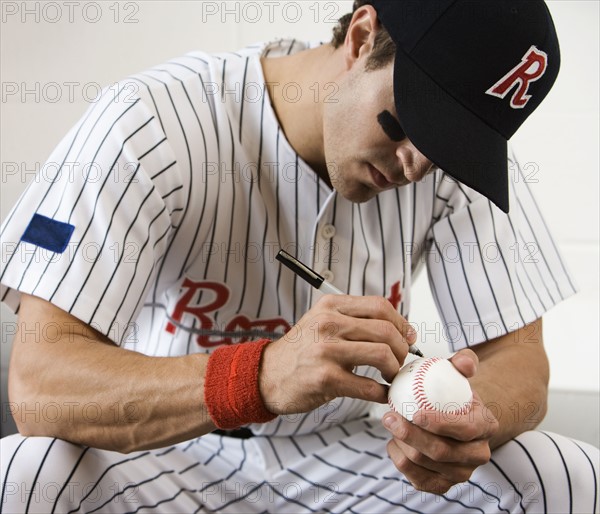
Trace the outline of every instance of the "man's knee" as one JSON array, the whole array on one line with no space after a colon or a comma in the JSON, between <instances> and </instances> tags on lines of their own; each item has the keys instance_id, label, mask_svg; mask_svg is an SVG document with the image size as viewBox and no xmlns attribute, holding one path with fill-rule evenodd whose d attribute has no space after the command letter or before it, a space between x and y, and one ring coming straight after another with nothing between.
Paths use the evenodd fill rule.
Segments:
<instances>
[{"instance_id":1,"label":"man's knee","mask_svg":"<svg viewBox=\"0 0 600 514\"><path fill-rule=\"evenodd\" d=\"M60 510L71 506L78 501L85 484L81 483L80 475L74 472L87 448L56 439L43 437L23 437L19 435L11 435L0 440L2 459L1 481L2 485L2 510L6 512L43 511L50 512L56 506L60 506Z\"/></svg>"},{"instance_id":2,"label":"man's knee","mask_svg":"<svg viewBox=\"0 0 600 514\"><path fill-rule=\"evenodd\" d=\"M510 487L521 503L534 510L539 507L546 512L596 512L598 508L598 468L599 450L591 445L549 432L531 431L523 434L496 450L492 458L496 465L503 471L510 482Z\"/></svg>"}]
</instances>

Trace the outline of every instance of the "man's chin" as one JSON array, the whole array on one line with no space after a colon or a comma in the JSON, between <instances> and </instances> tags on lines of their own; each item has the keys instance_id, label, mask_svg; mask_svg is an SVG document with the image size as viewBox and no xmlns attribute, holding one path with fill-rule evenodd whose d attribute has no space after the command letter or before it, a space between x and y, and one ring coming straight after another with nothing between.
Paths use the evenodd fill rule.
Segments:
<instances>
[{"instance_id":1,"label":"man's chin","mask_svg":"<svg viewBox=\"0 0 600 514\"><path fill-rule=\"evenodd\" d=\"M361 185L360 187L353 188L349 188L337 187L334 183L334 187L338 193L346 199L354 203L364 203L374 198L379 192L365 185Z\"/></svg>"}]
</instances>

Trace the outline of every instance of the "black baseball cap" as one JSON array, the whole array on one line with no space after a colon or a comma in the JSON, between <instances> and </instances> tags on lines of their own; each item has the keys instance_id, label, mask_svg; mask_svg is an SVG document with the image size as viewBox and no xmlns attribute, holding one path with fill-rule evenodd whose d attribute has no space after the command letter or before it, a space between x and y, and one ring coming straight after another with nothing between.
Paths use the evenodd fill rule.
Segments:
<instances>
[{"instance_id":1,"label":"black baseball cap","mask_svg":"<svg viewBox=\"0 0 600 514\"><path fill-rule=\"evenodd\" d=\"M546 5L542 0L370 0L381 23L396 44L394 71L394 91L397 114L404 132L416 147L437 166L456 179L484 195L506 213L509 209L507 142L547 95L555 81L560 67L560 49L554 25Z\"/></svg>"}]
</instances>

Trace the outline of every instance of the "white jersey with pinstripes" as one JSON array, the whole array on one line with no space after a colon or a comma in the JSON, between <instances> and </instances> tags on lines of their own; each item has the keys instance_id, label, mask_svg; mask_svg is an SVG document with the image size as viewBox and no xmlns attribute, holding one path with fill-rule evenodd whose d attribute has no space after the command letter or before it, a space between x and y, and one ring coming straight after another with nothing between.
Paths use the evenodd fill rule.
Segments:
<instances>
[{"instance_id":1,"label":"white jersey with pinstripes","mask_svg":"<svg viewBox=\"0 0 600 514\"><path fill-rule=\"evenodd\" d=\"M281 247L325 275L340 289L354 295L384 295L407 318L409 314L411 282L424 263L442 321L440 333L454 351L512 331L540 317L551 306L574 292L574 287L516 161L511 158L511 213L505 216L480 195L438 170L420 183L382 193L369 202L354 205L328 188L288 144L271 106L266 88L281 87L290 102L313 91L300 91L296 83L265 85L259 57L281 55L311 47L294 40L252 46L239 52L213 55L194 52L132 77L107 90L62 141L6 219L2 231L2 300L18 311L19 291L44 298L99 330L124 347L153 355L177 355L210 351L219 345L281 335L317 300L318 294L274 259ZM342 397L311 413L251 427L256 434L301 435L363 416L371 409L368 403ZM63 252L49 250L57 237L29 230L34 214L57 221L61 227L73 227L70 236L60 236ZM376 377L377 371L364 366L358 372Z\"/></svg>"}]
</instances>

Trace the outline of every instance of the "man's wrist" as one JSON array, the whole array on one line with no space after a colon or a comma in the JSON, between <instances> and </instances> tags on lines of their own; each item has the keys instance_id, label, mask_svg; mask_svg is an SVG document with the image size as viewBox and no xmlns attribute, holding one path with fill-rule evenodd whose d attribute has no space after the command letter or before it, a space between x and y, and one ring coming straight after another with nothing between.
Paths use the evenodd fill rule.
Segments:
<instances>
[{"instance_id":1,"label":"man's wrist","mask_svg":"<svg viewBox=\"0 0 600 514\"><path fill-rule=\"evenodd\" d=\"M261 359L264 348L272 341L264 339L259 341L221 347L214 351L209 358L205 380L204 396L207 408L213 422L218 428L225 429L237 428L250 423L263 423L271 421L277 417L267 409L261 397L258 382L258 377Z\"/></svg>"}]
</instances>

